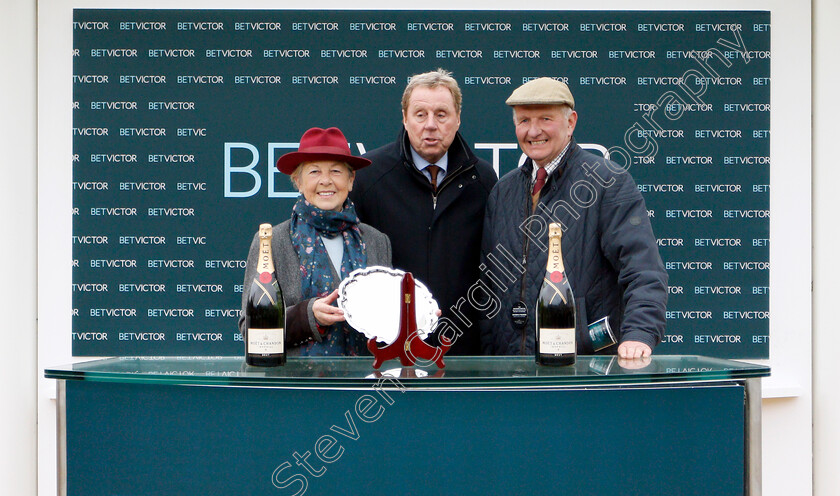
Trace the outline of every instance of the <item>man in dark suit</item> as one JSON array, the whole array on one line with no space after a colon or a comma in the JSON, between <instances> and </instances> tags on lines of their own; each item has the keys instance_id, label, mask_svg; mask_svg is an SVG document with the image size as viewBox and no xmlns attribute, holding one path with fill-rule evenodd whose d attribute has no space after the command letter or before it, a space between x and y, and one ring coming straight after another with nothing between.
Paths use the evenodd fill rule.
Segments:
<instances>
[{"instance_id":1,"label":"man in dark suit","mask_svg":"<svg viewBox=\"0 0 840 496\"><path fill-rule=\"evenodd\" d=\"M403 126L396 141L363 155L373 162L371 166L359 171L351 195L360 219L388 235L392 245L394 267L410 272L430 289L443 312L439 330L454 343L449 354L471 355L480 353L476 306L468 297L468 289L480 279L479 262L485 202L498 177L488 162L477 157L459 132L461 108L461 93L457 83L448 71L439 70L413 76L405 89L402 100Z\"/></svg>"}]
</instances>

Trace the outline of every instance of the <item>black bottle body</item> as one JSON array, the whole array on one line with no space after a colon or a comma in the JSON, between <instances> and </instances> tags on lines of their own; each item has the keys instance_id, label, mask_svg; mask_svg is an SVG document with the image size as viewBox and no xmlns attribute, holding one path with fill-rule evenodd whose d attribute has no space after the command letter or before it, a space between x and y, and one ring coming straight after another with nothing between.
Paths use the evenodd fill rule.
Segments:
<instances>
[{"instance_id":1,"label":"black bottle body","mask_svg":"<svg viewBox=\"0 0 840 496\"><path fill-rule=\"evenodd\" d=\"M257 274L251 284L246 310L245 351L245 360L248 365L268 367L284 365L286 360L285 344L285 307L282 292L276 278L271 251L271 224L261 224L260 229L260 250L257 265Z\"/></svg>"},{"instance_id":2,"label":"black bottle body","mask_svg":"<svg viewBox=\"0 0 840 496\"><path fill-rule=\"evenodd\" d=\"M576 312L574 294L565 273L562 257L561 242L562 231L559 224L552 223L549 227L549 252L546 272L536 305L535 359L538 364L562 366L575 364L576 359Z\"/></svg>"}]
</instances>

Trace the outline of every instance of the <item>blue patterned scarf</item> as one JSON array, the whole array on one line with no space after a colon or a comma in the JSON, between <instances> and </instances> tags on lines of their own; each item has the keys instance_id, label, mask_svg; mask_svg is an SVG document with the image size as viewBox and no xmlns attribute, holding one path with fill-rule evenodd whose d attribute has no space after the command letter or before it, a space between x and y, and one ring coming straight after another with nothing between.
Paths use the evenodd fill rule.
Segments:
<instances>
[{"instance_id":1,"label":"blue patterned scarf","mask_svg":"<svg viewBox=\"0 0 840 496\"><path fill-rule=\"evenodd\" d=\"M292 209L290 231L292 244L300 259L302 299L327 297L354 269L365 267L367 263L365 245L358 225L359 220L354 207L349 198L345 200L341 211L321 210L307 201L302 195ZM320 342L311 342L301 349L301 355L352 355L367 354L366 341L365 337L350 327L343 321L328 327ZM344 248L339 281L333 281L331 261L320 236L331 238L342 235Z\"/></svg>"}]
</instances>

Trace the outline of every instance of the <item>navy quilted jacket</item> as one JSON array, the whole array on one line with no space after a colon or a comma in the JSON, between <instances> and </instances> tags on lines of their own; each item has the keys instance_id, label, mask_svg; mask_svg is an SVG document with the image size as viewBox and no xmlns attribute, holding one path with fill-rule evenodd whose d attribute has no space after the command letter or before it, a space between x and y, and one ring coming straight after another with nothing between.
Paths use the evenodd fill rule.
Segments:
<instances>
[{"instance_id":1,"label":"navy quilted jacket","mask_svg":"<svg viewBox=\"0 0 840 496\"><path fill-rule=\"evenodd\" d=\"M664 336L668 276L661 260L644 201L630 174L616 164L586 151L573 142L557 170L546 181L536 211L531 209L530 185L533 165L530 159L500 179L488 198L482 243L483 281L492 291L495 301L488 298L485 303L487 319L481 322L482 351L486 354L534 354L535 324L535 306L547 262L547 227L549 222L561 222L564 227L562 249L566 273L574 292L577 305L577 350L579 354L593 354L593 349L586 325L607 315L620 343L629 340L644 342L653 348ZM525 328L516 328L511 321L511 307L521 300L529 311ZM615 353L616 345L605 349L601 353Z\"/></svg>"}]
</instances>

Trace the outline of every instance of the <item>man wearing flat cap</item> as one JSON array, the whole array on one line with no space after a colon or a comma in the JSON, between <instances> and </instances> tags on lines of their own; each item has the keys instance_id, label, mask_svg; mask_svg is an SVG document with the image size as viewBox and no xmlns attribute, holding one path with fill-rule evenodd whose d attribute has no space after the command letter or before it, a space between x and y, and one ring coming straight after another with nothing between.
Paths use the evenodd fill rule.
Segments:
<instances>
[{"instance_id":1,"label":"man wearing flat cap","mask_svg":"<svg viewBox=\"0 0 840 496\"><path fill-rule=\"evenodd\" d=\"M577 117L574 100L566 84L551 78L538 78L515 89L506 102L513 110L516 138L527 159L522 165L503 176L492 190L487 205L482 246L485 282L501 304L498 312L481 323L482 348L485 354L514 355L533 354L535 347L535 308L547 262L547 229L549 223L559 222L563 227L562 248L566 274L574 292L577 313L576 340L578 354L617 354L623 358L648 357L664 335L667 294L667 275L660 257L643 198L629 173L619 165L582 149L573 138ZM586 326L606 317L618 342L604 348L594 345Z\"/></svg>"}]
</instances>

